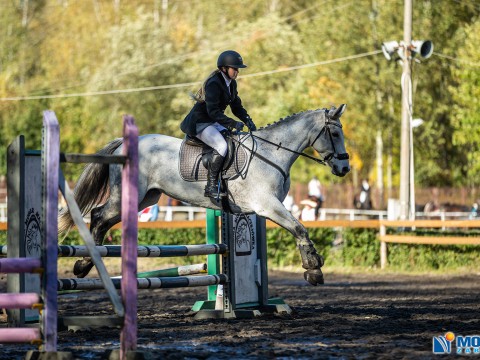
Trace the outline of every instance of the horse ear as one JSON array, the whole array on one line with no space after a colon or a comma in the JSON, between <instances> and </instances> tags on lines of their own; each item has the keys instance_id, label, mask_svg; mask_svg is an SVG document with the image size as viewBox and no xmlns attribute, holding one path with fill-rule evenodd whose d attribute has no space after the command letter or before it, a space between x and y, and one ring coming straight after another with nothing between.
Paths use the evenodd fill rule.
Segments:
<instances>
[{"instance_id":1,"label":"horse ear","mask_svg":"<svg viewBox=\"0 0 480 360\"><path fill-rule=\"evenodd\" d=\"M342 115L344 112L346 108L346 104L342 104L338 109L336 109L330 117L334 120L338 120ZM331 112L330 110L329 114Z\"/></svg>"}]
</instances>

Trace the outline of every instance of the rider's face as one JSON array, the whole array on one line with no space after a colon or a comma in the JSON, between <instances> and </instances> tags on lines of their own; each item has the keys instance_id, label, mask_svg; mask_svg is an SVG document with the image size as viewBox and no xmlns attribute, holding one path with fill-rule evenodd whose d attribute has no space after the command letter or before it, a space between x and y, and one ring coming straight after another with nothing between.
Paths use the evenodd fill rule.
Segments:
<instances>
[{"instance_id":1,"label":"rider's face","mask_svg":"<svg viewBox=\"0 0 480 360\"><path fill-rule=\"evenodd\" d=\"M230 78L234 80L237 78L239 71L238 69L230 67L228 67L227 70L227 72Z\"/></svg>"}]
</instances>

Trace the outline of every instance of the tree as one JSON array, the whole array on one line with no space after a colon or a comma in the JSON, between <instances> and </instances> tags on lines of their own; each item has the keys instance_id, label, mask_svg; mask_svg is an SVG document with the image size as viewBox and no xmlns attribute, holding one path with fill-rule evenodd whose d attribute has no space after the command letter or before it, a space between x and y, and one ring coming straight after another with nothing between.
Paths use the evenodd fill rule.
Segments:
<instances>
[{"instance_id":1,"label":"tree","mask_svg":"<svg viewBox=\"0 0 480 360\"><path fill-rule=\"evenodd\" d=\"M480 22L479 20L459 31L458 37L465 38L465 42L463 46L459 48L456 56L459 60L456 67L453 71L457 85L450 87L450 91L457 104L452 109L452 124L454 128L453 139L454 145L458 146L468 159L464 166L463 170L466 175L467 183L471 187L480 185L480 101L480 75L478 59L480 59Z\"/></svg>"}]
</instances>

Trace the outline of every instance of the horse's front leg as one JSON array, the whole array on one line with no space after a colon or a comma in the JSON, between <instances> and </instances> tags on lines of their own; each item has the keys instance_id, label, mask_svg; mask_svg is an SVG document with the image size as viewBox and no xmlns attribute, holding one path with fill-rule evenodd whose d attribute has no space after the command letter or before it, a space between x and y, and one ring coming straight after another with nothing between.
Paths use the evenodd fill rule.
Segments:
<instances>
[{"instance_id":1,"label":"horse's front leg","mask_svg":"<svg viewBox=\"0 0 480 360\"><path fill-rule=\"evenodd\" d=\"M318 254L314 246L313 242L309 239L307 230L283 205L277 198L273 201L268 202L268 207L257 212L258 215L263 216L271 220L287 230L295 237L297 246L300 252L302 260L302 267L307 270L304 273L304 279L314 286L325 283L321 269L324 263L323 257Z\"/></svg>"}]
</instances>

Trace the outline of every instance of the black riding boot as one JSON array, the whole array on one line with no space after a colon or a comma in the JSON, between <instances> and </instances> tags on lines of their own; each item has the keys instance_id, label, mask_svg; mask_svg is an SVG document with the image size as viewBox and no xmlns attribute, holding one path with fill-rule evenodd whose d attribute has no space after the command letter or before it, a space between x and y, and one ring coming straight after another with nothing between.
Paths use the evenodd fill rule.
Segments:
<instances>
[{"instance_id":1,"label":"black riding boot","mask_svg":"<svg viewBox=\"0 0 480 360\"><path fill-rule=\"evenodd\" d=\"M218 193L218 182L219 174L222 168L224 160L224 157L219 154L216 150L214 150L209 165L207 177L207 184L205 190L204 197L216 198Z\"/></svg>"}]
</instances>

